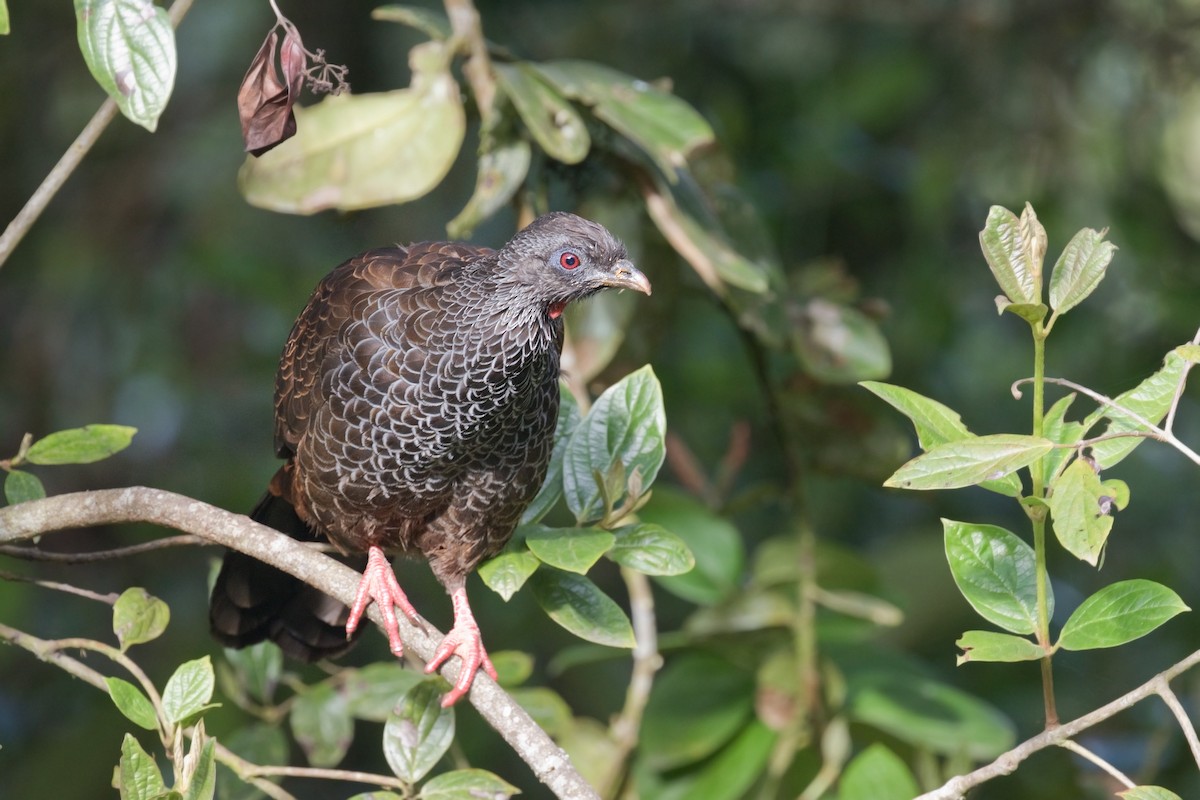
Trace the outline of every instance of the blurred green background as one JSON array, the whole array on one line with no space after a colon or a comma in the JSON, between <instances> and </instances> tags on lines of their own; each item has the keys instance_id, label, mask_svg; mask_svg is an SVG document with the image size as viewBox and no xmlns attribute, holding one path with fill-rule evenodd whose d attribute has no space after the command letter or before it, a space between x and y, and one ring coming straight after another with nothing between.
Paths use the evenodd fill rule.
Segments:
<instances>
[{"instance_id":1,"label":"blurred green background","mask_svg":"<svg viewBox=\"0 0 1200 800\"><path fill-rule=\"evenodd\" d=\"M738 186L763 217L764 240L794 283L844 268L882 321L898 382L952 406L976 433L1028 430L1028 404L1012 400L1007 386L1032 371L1025 324L994 313L994 285L975 239L990 205L1034 204L1049 233L1051 260L1079 227L1107 227L1120 250L1100 291L1054 330L1046 370L1116 395L1155 370L1166 350L1191 338L1200 316L1200 4L1189 0L1037 2L683 0L584 2L478 0L487 38L531 59L586 57L648 80L663 77L711 122ZM449 179L429 196L407 205L345 215L283 216L246 206L234 182L243 157L234 99L238 82L273 19L266 1L199 0L178 32L180 70L171 102L154 135L118 118L0 273L0 453L14 453L21 437L99 421L135 425L140 431L128 452L93 466L39 471L50 493L138 483L174 490L233 510L250 509L274 469L270 394L280 346L315 281L342 259L369 246L442 236L474 185L473 133ZM1015 504L978 490L917 496L877 488L908 453L891 449L887 463L867 462L832 439L829 461L844 469L808 476L810 511L820 537L864 554L907 619L879 641L1011 714L1022 739L1041 728L1040 690L1034 665L954 665L954 638L977 622L953 586L942 552L939 516L1025 528ZM709 466L719 461L734 423L750 423L750 455L737 487L748 492L777 482L783 461L738 330L689 268L642 224L637 250L656 293L639 303L611 375L650 361L663 382L669 427ZM103 99L79 55L70 2L10 2L13 33L0 42L0 221L11 219ZM102 696L21 651L0 647L0 795L89 799L105 795L125 723ZM1132 502L1115 526L1100 582L1143 576L1171 585L1193 608L1199 604L1196 467L1166 448L1147 445L1114 471L1132 487ZM219 650L207 635L205 581L212 550L187 549L85 567L34 567L5 560L0 569L44 575L106 592L141 584L170 603L174 618L166 636L143 651L146 667L160 681L178 661ZM307 42L348 67L355 92L406 85L406 52L421 37L399 26L370 21L368 2L284 4ZM1068 719L1108 701L1198 647L1195 621L1186 615L1130 647L1058 657L1059 712ZM1200 780L1166 708L1149 701L1094 731L1084 742L1132 773L1150 762L1181 796L1200 796ZM109 611L92 603L0 580L0 620L40 636L104 635ZM490 647L535 649L540 665L571 640L520 595L507 606L474 581L470 592ZM1111 797L1067 753L1049 752L977 794L982 798ZM539 678L560 691L579 713L605 719L620 706L629 671L625 659ZM1051 564L1062 610L1069 611L1098 584L1091 571L1053 551ZM106 530L47 537L47 548L89 549L142 539L149 531ZM436 624L449 623L449 606L423 566L402 572ZM770 503L734 517L748 547L783 531ZM468 755L492 758L504 745L460 714ZM512 232L513 217L504 213L475 232L474 241L497 246ZM1200 409L1185 397L1177 425L1185 441L1200 437ZM691 608L663 594L660 627L675 628ZM533 796L541 790L517 762L495 768ZM349 657L356 664L387 657L378 636ZM370 764L375 734L361 737L350 759ZM1185 677L1178 687L1191 704L1200 683ZM331 796L329 786L308 786L300 796ZM676 481L668 465L659 485Z\"/></svg>"}]
</instances>

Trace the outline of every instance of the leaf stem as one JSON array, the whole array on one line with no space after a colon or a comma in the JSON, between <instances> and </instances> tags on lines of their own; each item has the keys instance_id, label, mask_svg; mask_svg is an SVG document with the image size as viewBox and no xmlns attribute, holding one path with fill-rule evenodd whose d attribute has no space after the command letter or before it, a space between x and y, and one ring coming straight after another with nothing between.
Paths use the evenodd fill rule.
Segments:
<instances>
[{"instance_id":1,"label":"leaf stem","mask_svg":"<svg viewBox=\"0 0 1200 800\"><path fill-rule=\"evenodd\" d=\"M1026 507L1032 523L1037 579L1036 590L1037 608L1037 640L1048 652L1041 660L1041 669L1046 728L1053 728L1059 724L1054 693L1048 604L1049 586L1046 540L1046 508L1041 505ZM1032 326L1034 345L1033 407L1032 416L1033 436L1041 438L1044 432L1045 346L1048 331L1038 322ZM1030 467L1032 496L1039 499L1045 499L1044 461L1038 458Z\"/></svg>"}]
</instances>

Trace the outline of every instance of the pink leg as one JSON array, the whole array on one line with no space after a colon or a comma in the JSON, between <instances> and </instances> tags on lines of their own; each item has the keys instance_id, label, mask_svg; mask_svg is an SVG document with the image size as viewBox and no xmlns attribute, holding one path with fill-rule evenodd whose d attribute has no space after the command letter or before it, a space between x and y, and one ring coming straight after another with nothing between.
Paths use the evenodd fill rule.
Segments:
<instances>
[{"instance_id":1,"label":"pink leg","mask_svg":"<svg viewBox=\"0 0 1200 800\"><path fill-rule=\"evenodd\" d=\"M379 547L371 546L369 550L368 561L346 624L347 639L354 633L367 607L374 601L378 604L382 614L391 652L398 657L403 654L403 647L398 628L398 623L394 608L398 606L415 625L423 626L421 619L399 585L387 557Z\"/></svg>"},{"instance_id":2,"label":"pink leg","mask_svg":"<svg viewBox=\"0 0 1200 800\"><path fill-rule=\"evenodd\" d=\"M479 628L470 609L464 585L458 586L451 591L455 621L452 629L446 636L425 668L426 673L433 673L453 655L458 655L463 662L454 688L441 699L442 708L449 707L467 693L478 670L482 667L494 681L498 677L483 645Z\"/></svg>"}]
</instances>

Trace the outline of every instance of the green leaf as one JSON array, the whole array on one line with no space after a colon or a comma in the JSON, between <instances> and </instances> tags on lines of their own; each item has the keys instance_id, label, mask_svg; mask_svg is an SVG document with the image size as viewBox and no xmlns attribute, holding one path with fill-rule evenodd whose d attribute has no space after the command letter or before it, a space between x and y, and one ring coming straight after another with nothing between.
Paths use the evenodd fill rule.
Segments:
<instances>
[{"instance_id":1,"label":"green leaf","mask_svg":"<svg viewBox=\"0 0 1200 800\"><path fill-rule=\"evenodd\" d=\"M1031 324L1035 324L1043 321L1049 309L1045 304L1012 303L1004 295L1000 295L995 298L998 313L1009 312L1023 319Z\"/></svg>"},{"instance_id":2,"label":"green leaf","mask_svg":"<svg viewBox=\"0 0 1200 800\"><path fill-rule=\"evenodd\" d=\"M1043 420L1043 436L1056 444L1073 444L1081 440L1085 432L1084 426L1077 422L1067 422L1065 416L1077 395L1071 393L1059 399L1045 412ZM1048 479L1054 476L1061 464L1073 454L1071 449L1063 447L1053 449L1043 457L1043 473Z\"/></svg>"},{"instance_id":3,"label":"green leaf","mask_svg":"<svg viewBox=\"0 0 1200 800\"><path fill-rule=\"evenodd\" d=\"M973 438L959 414L943 404L903 387L874 381L863 381L858 384L875 394L910 419L915 427L921 449L926 450L938 445ZM1019 478L1011 473L1001 478L985 481L979 484L983 488L1012 497L1020 496L1021 486Z\"/></svg>"},{"instance_id":4,"label":"green leaf","mask_svg":"<svg viewBox=\"0 0 1200 800\"><path fill-rule=\"evenodd\" d=\"M639 472L643 489L652 485L665 457L665 435L666 425L661 387L651 367L648 365L628 375L603 393L586 416L570 436L563 462L563 481L567 504L580 524L599 520L606 512L602 490L595 477L609 475L615 464L623 465L626 477ZM623 497L610 497L615 506Z\"/></svg>"},{"instance_id":5,"label":"green leaf","mask_svg":"<svg viewBox=\"0 0 1200 800\"><path fill-rule=\"evenodd\" d=\"M111 699L122 714L137 725L147 730L157 730L158 722L154 707L150 701L140 689L132 683L116 677L105 677Z\"/></svg>"},{"instance_id":6,"label":"green leaf","mask_svg":"<svg viewBox=\"0 0 1200 800\"><path fill-rule=\"evenodd\" d=\"M1180 796L1171 791L1161 787L1155 786L1140 786L1119 792L1116 795L1124 800L1183 800Z\"/></svg>"},{"instance_id":7,"label":"green leaf","mask_svg":"<svg viewBox=\"0 0 1200 800\"><path fill-rule=\"evenodd\" d=\"M869 672L852 677L848 687L847 711L853 720L879 729L906 743L941 754L967 757L976 761L991 760L1010 748L1015 740L1015 730L1011 721L995 708L956 688L917 674L897 674L886 672Z\"/></svg>"},{"instance_id":8,"label":"green leaf","mask_svg":"<svg viewBox=\"0 0 1200 800\"><path fill-rule=\"evenodd\" d=\"M422 681L403 694L387 719L383 736L383 749L387 761L396 776L409 783L415 783L425 776L440 759L449 747L454 737L455 719L453 708L442 708L440 704L444 681L438 677Z\"/></svg>"},{"instance_id":9,"label":"green leaf","mask_svg":"<svg viewBox=\"0 0 1200 800\"><path fill-rule=\"evenodd\" d=\"M707 122L693 107L675 95L601 64L579 60L561 60L535 65L539 73L566 96L593 107L596 117L642 148L673 182L677 178L676 169L685 167L687 156L697 149L714 141L714 134Z\"/></svg>"},{"instance_id":10,"label":"green leaf","mask_svg":"<svg viewBox=\"0 0 1200 800\"><path fill-rule=\"evenodd\" d=\"M498 674L497 683L505 687L515 687L523 683L531 677L534 665L533 656L527 652L515 650L507 650L490 653L490 659Z\"/></svg>"},{"instance_id":11,"label":"green leaf","mask_svg":"<svg viewBox=\"0 0 1200 800\"><path fill-rule=\"evenodd\" d=\"M423 785L417 797L421 800L479 800L483 798L490 800L505 800L515 794L520 793L518 789L492 773L482 769L473 768L456 770L433 777Z\"/></svg>"},{"instance_id":12,"label":"green leaf","mask_svg":"<svg viewBox=\"0 0 1200 800\"><path fill-rule=\"evenodd\" d=\"M709 756L732 739L753 715L755 686L754 675L716 655L700 652L687 652L674 657L656 678L645 713L640 742L643 757L651 768L662 771L694 763Z\"/></svg>"},{"instance_id":13,"label":"green leaf","mask_svg":"<svg viewBox=\"0 0 1200 800\"><path fill-rule=\"evenodd\" d=\"M166 11L147 0L74 0L79 47L92 75L128 119L153 132L172 92L176 70L176 49L174 32Z\"/></svg>"},{"instance_id":14,"label":"green leaf","mask_svg":"<svg viewBox=\"0 0 1200 800\"><path fill-rule=\"evenodd\" d=\"M706 800L739 800L752 795L751 790L764 772L778 735L756 718L743 727L728 744L715 753L712 757L670 782L670 789L663 795L672 798L702 798Z\"/></svg>"},{"instance_id":15,"label":"green leaf","mask_svg":"<svg viewBox=\"0 0 1200 800\"><path fill-rule=\"evenodd\" d=\"M121 800L155 800L166 793L167 789L155 760L148 754L131 734L126 733L123 739L117 777Z\"/></svg>"},{"instance_id":16,"label":"green leaf","mask_svg":"<svg viewBox=\"0 0 1200 800\"><path fill-rule=\"evenodd\" d=\"M547 734L556 738L572 725L574 718L570 707L558 693L550 689L542 687L513 688L510 693L513 698Z\"/></svg>"},{"instance_id":17,"label":"green leaf","mask_svg":"<svg viewBox=\"0 0 1200 800\"><path fill-rule=\"evenodd\" d=\"M909 800L919 794L920 790L915 778L903 760L884 744L875 743L854 757L845 767L840 782L838 800Z\"/></svg>"},{"instance_id":18,"label":"green leaf","mask_svg":"<svg viewBox=\"0 0 1200 800\"><path fill-rule=\"evenodd\" d=\"M351 796L348 800L406 800L406 796L389 791L381 790L370 792L362 793Z\"/></svg>"},{"instance_id":19,"label":"green leaf","mask_svg":"<svg viewBox=\"0 0 1200 800\"><path fill-rule=\"evenodd\" d=\"M862 312L849 306L818 298L808 301L799 312L800 320L792 329L792 346L805 371L821 382L832 384L847 384L887 376L891 371L891 355L887 342L875 321Z\"/></svg>"},{"instance_id":20,"label":"green leaf","mask_svg":"<svg viewBox=\"0 0 1200 800\"><path fill-rule=\"evenodd\" d=\"M0 35L8 35L11 30L10 26L9 13L6 0L0 0Z\"/></svg>"},{"instance_id":21,"label":"green leaf","mask_svg":"<svg viewBox=\"0 0 1200 800\"><path fill-rule=\"evenodd\" d=\"M38 477L28 472L17 469L11 469L7 474L4 484L4 489L6 501L9 505L15 505L19 503L40 499L46 496L44 486Z\"/></svg>"},{"instance_id":22,"label":"green leaf","mask_svg":"<svg viewBox=\"0 0 1200 800\"><path fill-rule=\"evenodd\" d=\"M997 626L1016 634L1033 634L1037 626L1037 584L1036 561L1033 548L1011 532L996 526L971 524L943 519L945 548L952 575L962 595L980 615ZM1048 614L1053 613L1053 595L1047 585Z\"/></svg>"},{"instance_id":23,"label":"green leaf","mask_svg":"<svg viewBox=\"0 0 1200 800\"><path fill-rule=\"evenodd\" d=\"M1053 448L1053 443L1045 438L1013 434L993 434L938 445L903 465L885 482L883 486L921 490L960 488L1003 477L1036 461Z\"/></svg>"},{"instance_id":24,"label":"green leaf","mask_svg":"<svg viewBox=\"0 0 1200 800\"><path fill-rule=\"evenodd\" d=\"M253 723L247 726L238 728L229 735L220 737L222 743L239 756L254 764L275 764L288 763L289 743L280 726L261 723ZM262 800L264 793L257 788L244 782L228 767L220 765L217 771L217 796L222 800ZM264 780L280 780L277 778L264 778Z\"/></svg>"},{"instance_id":25,"label":"green leaf","mask_svg":"<svg viewBox=\"0 0 1200 800\"><path fill-rule=\"evenodd\" d=\"M295 107L298 134L258 158L248 157L239 173L239 186L247 201L259 207L289 213L310 214L326 209L352 210L406 202L422 196L440 183L457 157L465 132L465 119L458 84L448 71L450 51L438 42L426 42L412 49L409 59L413 74L411 87L391 92L331 95L309 108Z\"/></svg>"},{"instance_id":26,"label":"green leaf","mask_svg":"<svg viewBox=\"0 0 1200 800\"><path fill-rule=\"evenodd\" d=\"M656 524L678 536L694 555L695 567L682 575L657 578L658 583L677 596L701 605L713 605L733 594L738 587L745 558L743 542L738 529L691 497L672 489L658 488L649 503L638 513L644 523Z\"/></svg>"},{"instance_id":27,"label":"green leaf","mask_svg":"<svg viewBox=\"0 0 1200 800\"><path fill-rule=\"evenodd\" d=\"M587 155L592 143L586 124L572 105L530 65L525 63L504 64L496 62L493 67L499 88L508 96L525 126L539 146L553 159L568 164L580 163Z\"/></svg>"},{"instance_id":28,"label":"green leaf","mask_svg":"<svg viewBox=\"0 0 1200 800\"><path fill-rule=\"evenodd\" d=\"M1047 503L1051 511L1054 531L1059 541L1068 552L1093 566L1097 565L1113 524L1113 517L1104 511L1104 498L1111 498L1110 490L1103 485L1094 467L1086 459L1076 458L1050 485Z\"/></svg>"},{"instance_id":29,"label":"green leaf","mask_svg":"<svg viewBox=\"0 0 1200 800\"><path fill-rule=\"evenodd\" d=\"M585 574L615 543L615 534L596 528L550 528L539 524L526 527L525 541L531 552L542 562L566 571Z\"/></svg>"},{"instance_id":30,"label":"green leaf","mask_svg":"<svg viewBox=\"0 0 1200 800\"><path fill-rule=\"evenodd\" d=\"M557 623L575 635L588 641L613 647L633 648L635 642L631 624L627 616L616 603L585 577L544 567L536 572L531 582L535 598L544 611Z\"/></svg>"},{"instance_id":31,"label":"green leaf","mask_svg":"<svg viewBox=\"0 0 1200 800\"><path fill-rule=\"evenodd\" d=\"M1111 584L1086 599L1072 614L1063 627L1057 645L1065 650L1083 650L1114 647L1142 637L1180 613L1191 610L1174 591L1158 583L1142 579L1132 579Z\"/></svg>"},{"instance_id":32,"label":"green leaf","mask_svg":"<svg viewBox=\"0 0 1200 800\"><path fill-rule=\"evenodd\" d=\"M1077 305L1093 292L1103 278L1117 248L1112 243L1104 241L1107 230L1098 231L1084 227L1073 237L1061 254L1052 271L1049 290L1050 304L1060 316Z\"/></svg>"},{"instance_id":33,"label":"green leaf","mask_svg":"<svg viewBox=\"0 0 1200 800\"><path fill-rule=\"evenodd\" d=\"M359 669L342 672L346 677L343 692L346 698L346 710L351 716L362 719L381 722L387 719L398 698L426 679L422 674L395 662L380 662Z\"/></svg>"},{"instance_id":34,"label":"green leaf","mask_svg":"<svg viewBox=\"0 0 1200 800\"><path fill-rule=\"evenodd\" d=\"M1171 351L1166 356L1162 367L1134 388L1117 396L1113 401L1122 409L1132 411L1151 423L1156 424L1166 415L1174 398L1176 390L1185 373L1186 360L1175 351ZM1123 437L1095 443L1091 448L1091 457L1099 469L1107 470L1129 455L1145 438ZM1103 418L1109 419L1105 434L1146 430L1145 426L1135 420L1122 410L1108 406L1102 406L1089 415L1082 423L1085 430L1089 430Z\"/></svg>"},{"instance_id":35,"label":"green leaf","mask_svg":"<svg viewBox=\"0 0 1200 800\"><path fill-rule=\"evenodd\" d=\"M1175 348L1174 352L1189 363L1194 364L1200 363L1200 345L1188 343L1190 344L1181 345Z\"/></svg>"},{"instance_id":36,"label":"green leaf","mask_svg":"<svg viewBox=\"0 0 1200 800\"><path fill-rule=\"evenodd\" d=\"M152 641L162 634L169 623L170 611L166 603L150 594L140 587L131 587L122 593L114 605L113 614L113 630L118 639L122 652L132 645Z\"/></svg>"},{"instance_id":37,"label":"green leaf","mask_svg":"<svg viewBox=\"0 0 1200 800\"><path fill-rule=\"evenodd\" d=\"M292 706L289 719L293 735L305 754L309 763L315 767L334 767L342 761L353 740L354 728L347 698L329 683L323 681L297 696ZM386 701L385 708L394 700L394 696Z\"/></svg>"},{"instance_id":38,"label":"green leaf","mask_svg":"<svg viewBox=\"0 0 1200 800\"><path fill-rule=\"evenodd\" d=\"M647 575L664 576L681 575L693 569L696 563L695 557L683 539L659 525L644 522L621 527L615 531L614 546L606 553L609 558L619 564Z\"/></svg>"},{"instance_id":39,"label":"green leaf","mask_svg":"<svg viewBox=\"0 0 1200 800\"><path fill-rule=\"evenodd\" d=\"M957 657L956 664L960 666L968 662L1012 662L1037 660L1047 655L1046 651L1035 643L1025 638L1003 633L988 631L966 631L955 644L964 652Z\"/></svg>"},{"instance_id":40,"label":"green leaf","mask_svg":"<svg viewBox=\"0 0 1200 800\"><path fill-rule=\"evenodd\" d=\"M535 555L527 550L506 551L482 563L477 572L485 584L507 601L518 591L538 568L541 563Z\"/></svg>"},{"instance_id":41,"label":"green leaf","mask_svg":"<svg viewBox=\"0 0 1200 800\"><path fill-rule=\"evenodd\" d=\"M1015 304L1039 304L1041 294L1041 272L1047 237L1028 202L1021 218L1001 206L991 206L985 226L979 235L982 251L992 272L1005 295Z\"/></svg>"},{"instance_id":42,"label":"green leaf","mask_svg":"<svg viewBox=\"0 0 1200 800\"><path fill-rule=\"evenodd\" d=\"M560 382L560 405L554 440L552 455L542 487L525 511L520 520L521 524L534 523L543 518L554 506L563 495L563 463L570 438L582 419L582 415L577 401L564 382Z\"/></svg>"},{"instance_id":43,"label":"green leaf","mask_svg":"<svg viewBox=\"0 0 1200 800\"><path fill-rule=\"evenodd\" d=\"M206 656L199 659L185 662L179 666L168 680L162 694L163 709L168 721L180 724L185 724L208 708L212 697L215 684L215 677L210 657Z\"/></svg>"},{"instance_id":44,"label":"green leaf","mask_svg":"<svg viewBox=\"0 0 1200 800\"><path fill-rule=\"evenodd\" d=\"M452 35L452 26L445 14L430 9L414 6L397 4L377 7L370 12L372 19L399 23L415 29L436 40L446 40Z\"/></svg>"},{"instance_id":45,"label":"green leaf","mask_svg":"<svg viewBox=\"0 0 1200 800\"><path fill-rule=\"evenodd\" d=\"M249 647L239 649L225 648L226 659L234 669L239 685L243 687L255 701L270 706L282 672L283 660L282 650L272 642L264 641Z\"/></svg>"},{"instance_id":46,"label":"green leaf","mask_svg":"<svg viewBox=\"0 0 1200 800\"><path fill-rule=\"evenodd\" d=\"M531 161L531 147L526 140L514 138L501 138L495 134L485 137L479 156L475 189L466 206L445 226L450 239L466 239L480 222L490 217L508 203L524 181L528 173Z\"/></svg>"},{"instance_id":47,"label":"green leaf","mask_svg":"<svg viewBox=\"0 0 1200 800\"><path fill-rule=\"evenodd\" d=\"M183 795L183 800L213 800L216 790L215 739L203 737L203 744L193 770L188 778L186 790ZM194 750L201 737L197 736L193 740L192 746Z\"/></svg>"},{"instance_id":48,"label":"green leaf","mask_svg":"<svg viewBox=\"0 0 1200 800\"><path fill-rule=\"evenodd\" d=\"M32 445L26 455L26 460L33 464L46 465L77 464L91 463L102 460L126 448L136 432L136 428L121 425L93 424L85 427L60 431L41 438Z\"/></svg>"}]
</instances>

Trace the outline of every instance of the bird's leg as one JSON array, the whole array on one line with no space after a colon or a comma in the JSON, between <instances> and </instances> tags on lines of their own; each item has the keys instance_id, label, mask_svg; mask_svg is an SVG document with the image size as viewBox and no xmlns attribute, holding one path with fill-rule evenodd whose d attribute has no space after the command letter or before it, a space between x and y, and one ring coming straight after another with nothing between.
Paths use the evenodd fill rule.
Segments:
<instances>
[{"instance_id":1,"label":"bird's leg","mask_svg":"<svg viewBox=\"0 0 1200 800\"><path fill-rule=\"evenodd\" d=\"M403 645L399 632L395 609L397 605L416 626L423 627L421 619L399 585L394 572L383 550L376 546L370 546L368 561L346 624L347 639L354 633L366 609L373 600L377 603L382 614L391 652L398 657L403 654Z\"/></svg>"},{"instance_id":2,"label":"bird's leg","mask_svg":"<svg viewBox=\"0 0 1200 800\"><path fill-rule=\"evenodd\" d=\"M441 706L446 709L467 693L477 671L482 667L494 681L498 677L483 645L479 629L468 602L465 586L460 584L452 588L451 595L454 611L454 626L444 638L425 668L426 673L433 673L453 655L458 655L462 662L458 678L452 690L441 699Z\"/></svg>"}]
</instances>

